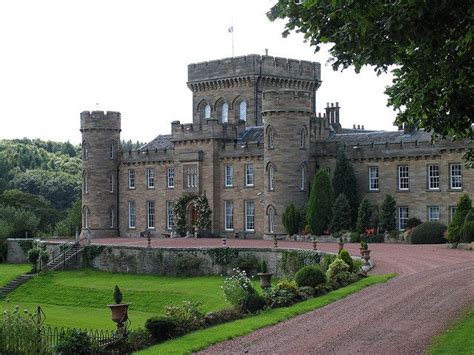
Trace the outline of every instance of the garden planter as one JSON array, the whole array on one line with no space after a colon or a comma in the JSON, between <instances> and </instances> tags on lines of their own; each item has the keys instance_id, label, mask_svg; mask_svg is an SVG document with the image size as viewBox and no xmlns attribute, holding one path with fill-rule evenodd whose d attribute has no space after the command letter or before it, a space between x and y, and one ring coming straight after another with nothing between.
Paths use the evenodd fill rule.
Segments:
<instances>
[{"instance_id":1,"label":"garden planter","mask_svg":"<svg viewBox=\"0 0 474 355\"><path fill-rule=\"evenodd\" d=\"M371 250L365 250L364 249L363 254L362 256L365 261L366 265L367 265L370 259L370 254Z\"/></svg>"},{"instance_id":2,"label":"garden planter","mask_svg":"<svg viewBox=\"0 0 474 355\"><path fill-rule=\"evenodd\" d=\"M259 276L260 280L260 284L262 289L268 288L271 287L271 279L273 274L271 273L258 273L257 275Z\"/></svg>"},{"instance_id":3,"label":"garden planter","mask_svg":"<svg viewBox=\"0 0 474 355\"><path fill-rule=\"evenodd\" d=\"M344 245L344 242L340 242L338 243L339 245L339 252L343 249Z\"/></svg>"},{"instance_id":4,"label":"garden planter","mask_svg":"<svg viewBox=\"0 0 474 355\"><path fill-rule=\"evenodd\" d=\"M359 248L360 252L360 255L363 257L365 249L363 248Z\"/></svg>"},{"instance_id":5,"label":"garden planter","mask_svg":"<svg viewBox=\"0 0 474 355\"><path fill-rule=\"evenodd\" d=\"M111 304L107 306L111 309L112 313L112 320L117 323L117 328L119 329L123 327L125 322L128 320L128 309L130 304Z\"/></svg>"}]
</instances>

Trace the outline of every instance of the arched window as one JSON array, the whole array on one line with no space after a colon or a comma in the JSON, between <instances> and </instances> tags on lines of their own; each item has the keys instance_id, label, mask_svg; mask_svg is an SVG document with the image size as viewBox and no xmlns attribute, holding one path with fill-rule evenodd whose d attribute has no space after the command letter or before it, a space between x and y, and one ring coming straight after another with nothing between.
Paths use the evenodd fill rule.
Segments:
<instances>
[{"instance_id":1,"label":"arched window","mask_svg":"<svg viewBox=\"0 0 474 355\"><path fill-rule=\"evenodd\" d=\"M82 221L83 229L85 229L89 228L88 221L89 215L89 211L88 207L85 206L83 209L82 217Z\"/></svg>"},{"instance_id":2,"label":"arched window","mask_svg":"<svg viewBox=\"0 0 474 355\"><path fill-rule=\"evenodd\" d=\"M247 105L246 101L241 101L239 105L239 120L241 120L246 121L247 117Z\"/></svg>"},{"instance_id":3,"label":"arched window","mask_svg":"<svg viewBox=\"0 0 474 355\"><path fill-rule=\"evenodd\" d=\"M304 128L302 128L300 134L300 149L305 149L306 145L306 129Z\"/></svg>"},{"instance_id":4,"label":"arched window","mask_svg":"<svg viewBox=\"0 0 474 355\"><path fill-rule=\"evenodd\" d=\"M274 176L275 172L275 168L273 164L274 163L269 162L267 165L267 176L268 182L267 180L268 191L274 191L275 187L275 180Z\"/></svg>"},{"instance_id":5,"label":"arched window","mask_svg":"<svg viewBox=\"0 0 474 355\"><path fill-rule=\"evenodd\" d=\"M113 193L114 192L114 188L115 180L114 175L115 174L111 173L109 175L109 189L110 193Z\"/></svg>"},{"instance_id":6,"label":"arched window","mask_svg":"<svg viewBox=\"0 0 474 355\"><path fill-rule=\"evenodd\" d=\"M272 127L270 126L268 126L267 131L267 137L268 145L268 149L274 149L274 131Z\"/></svg>"},{"instance_id":7,"label":"arched window","mask_svg":"<svg viewBox=\"0 0 474 355\"><path fill-rule=\"evenodd\" d=\"M115 221L115 217L114 208L112 208L114 207L110 208L109 213L109 224L110 228L114 228Z\"/></svg>"},{"instance_id":8,"label":"arched window","mask_svg":"<svg viewBox=\"0 0 474 355\"><path fill-rule=\"evenodd\" d=\"M228 115L229 107L227 103L225 102L223 102L221 108L221 116L220 114L221 123L227 123L228 121Z\"/></svg>"},{"instance_id":9,"label":"arched window","mask_svg":"<svg viewBox=\"0 0 474 355\"><path fill-rule=\"evenodd\" d=\"M203 111L203 115L204 119L210 119L211 117L211 106L208 104L207 103L204 107Z\"/></svg>"},{"instance_id":10,"label":"arched window","mask_svg":"<svg viewBox=\"0 0 474 355\"><path fill-rule=\"evenodd\" d=\"M88 193L88 176L87 172L83 172L83 193L86 194Z\"/></svg>"},{"instance_id":11,"label":"arched window","mask_svg":"<svg viewBox=\"0 0 474 355\"><path fill-rule=\"evenodd\" d=\"M83 141L82 146L82 152L83 160L87 160L88 158L88 145L86 141Z\"/></svg>"},{"instance_id":12,"label":"arched window","mask_svg":"<svg viewBox=\"0 0 474 355\"><path fill-rule=\"evenodd\" d=\"M306 164L302 164L300 168L300 189L301 191L305 191L306 189L306 181L307 169Z\"/></svg>"},{"instance_id":13,"label":"arched window","mask_svg":"<svg viewBox=\"0 0 474 355\"><path fill-rule=\"evenodd\" d=\"M274 233L275 216L276 214L274 207L271 205L270 205L267 210L268 219L268 223L267 230L268 228L268 233Z\"/></svg>"}]
</instances>

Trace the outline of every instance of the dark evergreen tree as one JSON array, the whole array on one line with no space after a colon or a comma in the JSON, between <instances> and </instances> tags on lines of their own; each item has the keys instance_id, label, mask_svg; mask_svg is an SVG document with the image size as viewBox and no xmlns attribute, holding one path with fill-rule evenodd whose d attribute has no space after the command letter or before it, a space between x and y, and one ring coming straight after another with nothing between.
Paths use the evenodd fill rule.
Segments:
<instances>
[{"instance_id":1,"label":"dark evergreen tree","mask_svg":"<svg viewBox=\"0 0 474 355\"><path fill-rule=\"evenodd\" d=\"M467 194L463 194L460 198L456 206L456 211L449 225L448 230L448 239L451 243L455 243L460 241L460 235L466 216L472 208L472 202Z\"/></svg>"},{"instance_id":2,"label":"dark evergreen tree","mask_svg":"<svg viewBox=\"0 0 474 355\"><path fill-rule=\"evenodd\" d=\"M351 208L348 200L344 193L340 193L336 199L333 205L332 212L332 219L330 227L331 232L339 232L343 230L347 230L351 228Z\"/></svg>"},{"instance_id":3,"label":"dark evergreen tree","mask_svg":"<svg viewBox=\"0 0 474 355\"><path fill-rule=\"evenodd\" d=\"M351 222L355 223L357 216L357 210L358 206L357 197L357 189L356 178L354 172L353 167L351 163L347 158L343 150L341 149L337 152L336 166L332 182L335 196L339 196L340 194L344 194L348 200L351 211Z\"/></svg>"},{"instance_id":4,"label":"dark evergreen tree","mask_svg":"<svg viewBox=\"0 0 474 355\"><path fill-rule=\"evenodd\" d=\"M396 202L394 198L389 194L387 194L381 206L380 211L380 215L379 226L382 230L386 231L390 231L395 230L396 226Z\"/></svg>"},{"instance_id":5,"label":"dark evergreen tree","mask_svg":"<svg viewBox=\"0 0 474 355\"><path fill-rule=\"evenodd\" d=\"M364 233L366 229L370 226L370 222L372 213L371 208L369 201L365 198L361 201L361 202L358 209L358 215L356 228L357 232L362 233Z\"/></svg>"},{"instance_id":6,"label":"dark evergreen tree","mask_svg":"<svg viewBox=\"0 0 474 355\"><path fill-rule=\"evenodd\" d=\"M286 208L283 214L282 218L282 222L284 226L286 231L289 235L293 235L297 233L298 233L299 226L300 222L300 217L299 210L295 207L293 203L290 203Z\"/></svg>"},{"instance_id":7,"label":"dark evergreen tree","mask_svg":"<svg viewBox=\"0 0 474 355\"><path fill-rule=\"evenodd\" d=\"M327 229L331 219L331 212L333 200L333 191L331 182L328 173L324 170L320 169L314 176L312 188L310 194L306 217L306 222L310 229L312 234L320 235Z\"/></svg>"}]
</instances>

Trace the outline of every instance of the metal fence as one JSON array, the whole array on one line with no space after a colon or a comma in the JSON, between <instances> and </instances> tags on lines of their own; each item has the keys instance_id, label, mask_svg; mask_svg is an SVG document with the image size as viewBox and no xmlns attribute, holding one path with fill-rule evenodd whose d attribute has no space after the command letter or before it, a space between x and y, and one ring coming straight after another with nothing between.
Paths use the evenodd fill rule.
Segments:
<instances>
[{"instance_id":1,"label":"metal fence","mask_svg":"<svg viewBox=\"0 0 474 355\"><path fill-rule=\"evenodd\" d=\"M87 333L93 342L100 346L106 346L120 339L120 337L115 331L109 330L101 330L73 328L56 327L46 326L41 327L42 337L47 344L49 348L53 349L60 341L62 337L69 333L76 331L83 332Z\"/></svg>"}]
</instances>

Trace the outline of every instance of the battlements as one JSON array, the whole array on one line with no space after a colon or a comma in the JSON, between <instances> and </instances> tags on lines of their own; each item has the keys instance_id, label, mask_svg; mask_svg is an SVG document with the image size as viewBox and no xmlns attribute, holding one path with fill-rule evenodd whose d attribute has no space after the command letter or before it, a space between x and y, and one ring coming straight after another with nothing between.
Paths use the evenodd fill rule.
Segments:
<instances>
[{"instance_id":1,"label":"battlements","mask_svg":"<svg viewBox=\"0 0 474 355\"><path fill-rule=\"evenodd\" d=\"M236 139L243 130L245 130L245 121L240 121L237 123L228 123L222 124L216 119L208 119L205 123L199 124L195 124L191 123L181 124L180 121L174 121L171 123L172 141L192 140L201 139L219 138L226 139Z\"/></svg>"},{"instance_id":2,"label":"battlements","mask_svg":"<svg viewBox=\"0 0 474 355\"><path fill-rule=\"evenodd\" d=\"M285 90L274 90L270 91L264 91L263 96L263 108L262 113L274 111L289 112L312 112L312 97L311 93L307 91Z\"/></svg>"},{"instance_id":3,"label":"battlements","mask_svg":"<svg viewBox=\"0 0 474 355\"><path fill-rule=\"evenodd\" d=\"M188 65L188 82L196 82L243 76L267 76L289 78L299 80L316 81L320 82L320 63L277 57L254 55L249 55L197 63Z\"/></svg>"},{"instance_id":4,"label":"battlements","mask_svg":"<svg viewBox=\"0 0 474 355\"><path fill-rule=\"evenodd\" d=\"M94 129L119 130L121 130L121 116L120 112L110 111L105 112L103 111L83 111L80 115L81 126L81 130Z\"/></svg>"}]
</instances>

